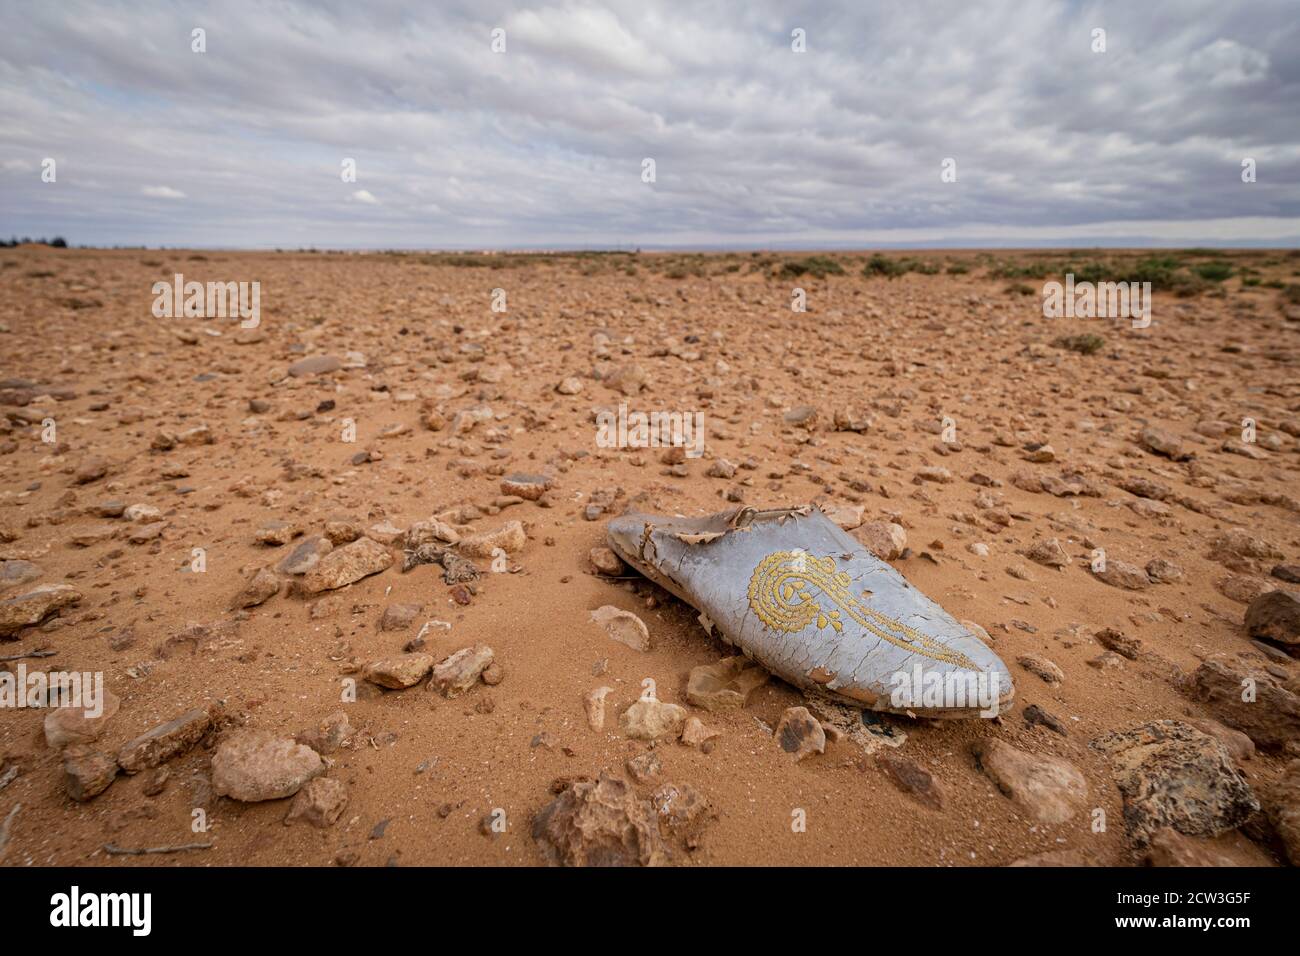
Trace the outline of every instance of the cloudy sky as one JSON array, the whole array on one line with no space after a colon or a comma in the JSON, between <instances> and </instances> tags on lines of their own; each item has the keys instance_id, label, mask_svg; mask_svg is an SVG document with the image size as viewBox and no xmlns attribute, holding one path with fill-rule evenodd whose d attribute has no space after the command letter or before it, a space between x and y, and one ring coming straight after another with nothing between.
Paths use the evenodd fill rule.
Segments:
<instances>
[{"instance_id":1,"label":"cloudy sky","mask_svg":"<svg viewBox=\"0 0 1300 956\"><path fill-rule=\"evenodd\" d=\"M1111 0L914 0L764 3L756 0L469 2L110 2L0 0L0 234L62 235L75 244L228 247L383 248L942 245L1300 243L1300 20L1296 0ZM1253 157L1258 181L1243 184L1241 163ZM943 160L955 159L956 182L941 181ZM206 53L192 51L194 29L206 31ZM343 160L356 160L356 182L343 182ZM54 158L56 182L42 182L44 159ZM791 50L796 29L805 31L806 53ZM646 158L655 161L655 182L642 182ZM1105 29L1105 52L1093 52L1097 28ZM505 52L491 49L497 29L504 31Z\"/></svg>"}]
</instances>

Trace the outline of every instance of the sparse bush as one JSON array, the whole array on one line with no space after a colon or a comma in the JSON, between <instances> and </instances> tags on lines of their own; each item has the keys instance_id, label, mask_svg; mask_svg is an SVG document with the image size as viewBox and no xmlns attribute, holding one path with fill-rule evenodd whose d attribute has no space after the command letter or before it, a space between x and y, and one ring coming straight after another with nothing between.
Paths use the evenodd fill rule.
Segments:
<instances>
[{"instance_id":1,"label":"sparse bush","mask_svg":"<svg viewBox=\"0 0 1300 956\"><path fill-rule=\"evenodd\" d=\"M782 278L796 278L805 274L810 274L817 278L823 278L828 275L844 275L844 269L837 261L826 256L811 256L803 259L786 261L781 268L779 275Z\"/></svg>"},{"instance_id":2,"label":"sparse bush","mask_svg":"<svg viewBox=\"0 0 1300 956\"><path fill-rule=\"evenodd\" d=\"M1064 336L1057 339L1052 343L1057 347L1075 352L1079 354L1088 355L1097 354L1104 346L1104 340L1100 335L1088 333L1070 336Z\"/></svg>"},{"instance_id":3,"label":"sparse bush","mask_svg":"<svg viewBox=\"0 0 1300 956\"><path fill-rule=\"evenodd\" d=\"M890 259L877 253L869 259L864 268L863 275L869 277L883 275L891 279L904 274L908 271L902 262Z\"/></svg>"}]
</instances>

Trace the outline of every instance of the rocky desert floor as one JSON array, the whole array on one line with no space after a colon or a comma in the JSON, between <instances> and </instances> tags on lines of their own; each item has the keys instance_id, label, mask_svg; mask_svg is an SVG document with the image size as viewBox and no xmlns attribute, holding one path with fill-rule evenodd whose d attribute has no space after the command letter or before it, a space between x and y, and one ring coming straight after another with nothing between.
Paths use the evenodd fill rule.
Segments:
<instances>
[{"instance_id":1,"label":"rocky desert floor","mask_svg":"<svg viewBox=\"0 0 1300 956\"><path fill-rule=\"evenodd\" d=\"M1071 260L1136 265L1151 253L1018 251L866 254L449 255L76 250L25 246L0 250L0 659L8 670L102 673L110 697L102 718L32 706L0 708L0 861L5 865L537 865L555 861L732 865L1283 864L1300 861L1300 688L1294 591L1300 572L1300 258L1295 251L1190 252L1164 270L1210 278L1157 287L1149 327L1114 319L1044 319L1041 284ZM688 696L691 673L736 653L697 621L697 613L604 552L606 520L629 509L687 515L815 503L957 618L978 625L1016 678L1015 707L993 719L945 721L859 714L812 701L776 678ZM599 445L595 416L623 403L631 410L703 414L705 454ZM260 321L155 316L153 284L185 280L260 283ZM624 716L648 677L677 713L671 732L647 742ZM786 752L773 730L798 706L819 716L798 754ZM649 636L642 650L634 623L604 627L592 612L607 605L637 615Z\"/></svg>"}]
</instances>

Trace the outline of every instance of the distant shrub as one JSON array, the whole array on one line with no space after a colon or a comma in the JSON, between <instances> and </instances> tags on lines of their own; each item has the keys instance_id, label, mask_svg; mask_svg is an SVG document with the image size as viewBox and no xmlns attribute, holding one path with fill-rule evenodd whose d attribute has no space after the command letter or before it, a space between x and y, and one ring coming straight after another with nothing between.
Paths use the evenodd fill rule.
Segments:
<instances>
[{"instance_id":1,"label":"distant shrub","mask_svg":"<svg viewBox=\"0 0 1300 956\"><path fill-rule=\"evenodd\" d=\"M837 261L826 256L811 256L798 260L788 260L782 266L778 276L785 278L796 278L805 274L810 274L817 278L823 278L828 275L844 275L844 269Z\"/></svg>"},{"instance_id":2,"label":"distant shrub","mask_svg":"<svg viewBox=\"0 0 1300 956\"><path fill-rule=\"evenodd\" d=\"M1104 339L1098 334L1081 334L1072 336L1064 336L1055 340L1053 344L1057 347L1085 355L1091 355L1096 353L1104 347Z\"/></svg>"},{"instance_id":3,"label":"distant shrub","mask_svg":"<svg viewBox=\"0 0 1300 956\"><path fill-rule=\"evenodd\" d=\"M862 274L867 277L876 276L884 276L892 279L898 276L905 274L908 270L902 262L890 259L880 254L875 254L867 261Z\"/></svg>"},{"instance_id":4,"label":"distant shrub","mask_svg":"<svg viewBox=\"0 0 1300 956\"><path fill-rule=\"evenodd\" d=\"M1212 262L1200 264L1194 267L1193 271L1203 279L1212 282L1221 282L1233 275L1233 269L1231 265L1225 262Z\"/></svg>"}]
</instances>

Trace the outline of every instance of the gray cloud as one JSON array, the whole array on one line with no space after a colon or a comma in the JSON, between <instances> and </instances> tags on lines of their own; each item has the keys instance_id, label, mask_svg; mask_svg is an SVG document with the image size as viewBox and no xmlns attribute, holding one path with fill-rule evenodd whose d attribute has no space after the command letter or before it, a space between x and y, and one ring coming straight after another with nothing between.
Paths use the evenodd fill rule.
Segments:
<instances>
[{"instance_id":1,"label":"gray cloud","mask_svg":"<svg viewBox=\"0 0 1300 956\"><path fill-rule=\"evenodd\" d=\"M25 7L0 36L0 232L64 236L76 243L222 246L425 247L628 245L868 245L898 242L1300 241L1300 24L1290 0L1074 3L1009 0L859 3L477 2L402 5L388 2L157 4L71 1ZM1242 158L1257 160L1258 182L1240 182ZM206 30L207 53L191 53L191 29ZM940 163L956 159L957 183L940 182ZM340 180L342 159L357 160L357 183ZM57 183L40 181L45 157L57 160ZM491 31L505 29L507 53L490 51ZM1106 29L1106 53L1091 51L1093 28ZM807 53L791 52L794 28L806 30ZM656 161L657 182L640 181L645 156Z\"/></svg>"}]
</instances>

